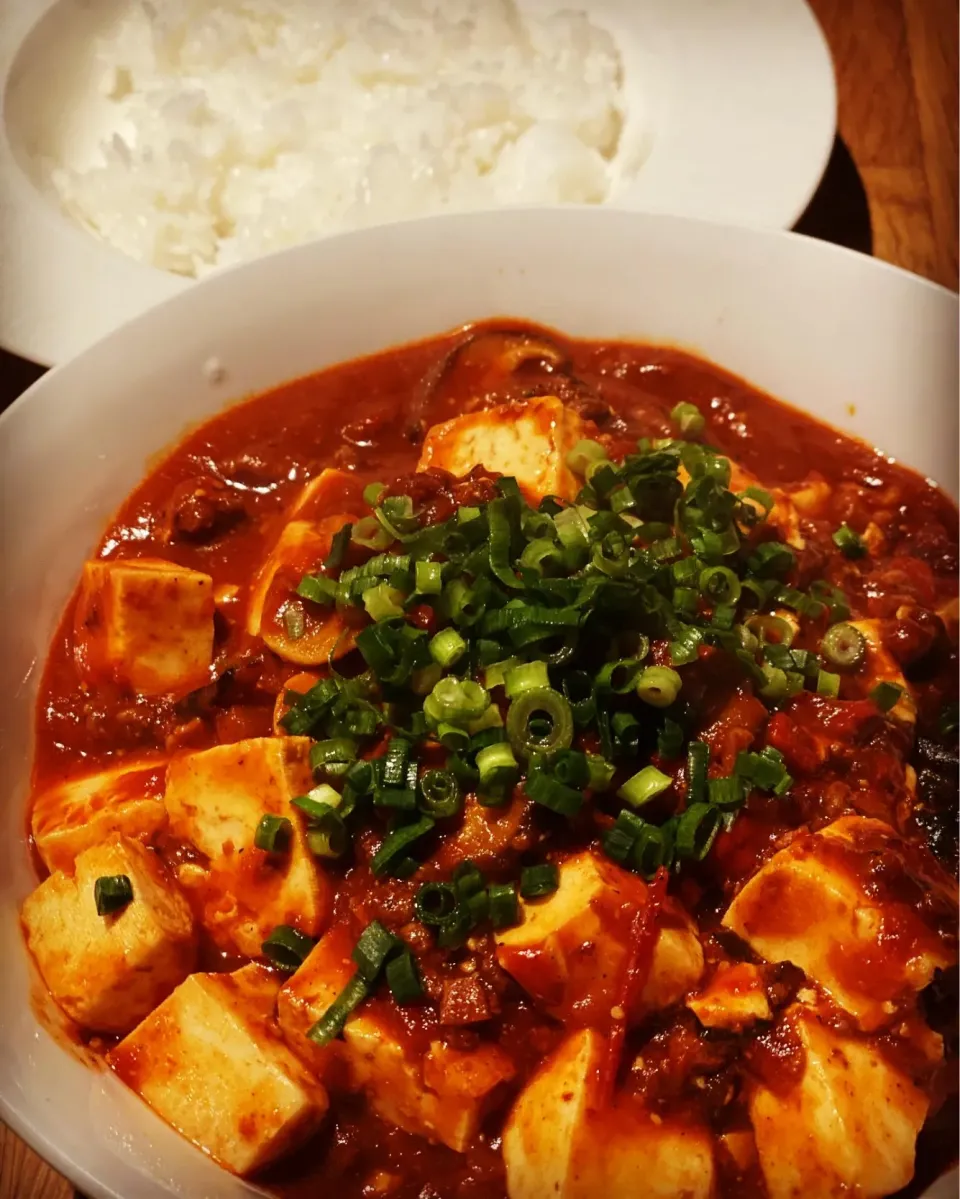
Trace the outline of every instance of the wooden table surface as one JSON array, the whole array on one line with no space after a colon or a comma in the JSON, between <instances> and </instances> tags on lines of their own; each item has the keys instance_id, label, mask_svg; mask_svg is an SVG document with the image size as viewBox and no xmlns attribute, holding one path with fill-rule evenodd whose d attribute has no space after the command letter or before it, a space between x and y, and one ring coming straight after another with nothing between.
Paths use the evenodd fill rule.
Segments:
<instances>
[{"instance_id":1,"label":"wooden table surface","mask_svg":"<svg viewBox=\"0 0 960 1199\"><path fill-rule=\"evenodd\" d=\"M872 254L957 290L958 282L958 54L958 14L956 0L810 0L829 40L836 66L839 94L839 136L823 183L798 229ZM0 1124L0 1199L74 1199L73 1188ZM37 367L0 353L0 410L41 373Z\"/></svg>"}]
</instances>

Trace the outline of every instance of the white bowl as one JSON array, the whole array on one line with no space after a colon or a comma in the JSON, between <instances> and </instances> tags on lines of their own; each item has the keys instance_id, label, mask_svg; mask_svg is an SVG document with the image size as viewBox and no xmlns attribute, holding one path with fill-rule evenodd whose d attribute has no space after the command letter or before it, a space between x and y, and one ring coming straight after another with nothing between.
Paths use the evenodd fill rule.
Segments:
<instances>
[{"instance_id":1,"label":"white bowl","mask_svg":"<svg viewBox=\"0 0 960 1199\"><path fill-rule=\"evenodd\" d=\"M233 1197L252 1193L174 1135L111 1078L89 1072L46 1033L31 1007L31 978L17 920L17 905L34 884L24 834L31 723L38 677L55 623L105 523L160 449L232 400L332 363L488 316L508 314L551 324L573 335L673 343L712 359L787 401L889 450L957 494L958 298L936 286L851 252L789 234L725 228L674 218L578 208L434 218L345 235L259 261L205 281L115 332L76 359L45 376L0 419L0 851L0 1116L90 1196L123 1199ZM205 367L214 356L224 368L224 380L213 384Z\"/></svg>"},{"instance_id":2,"label":"white bowl","mask_svg":"<svg viewBox=\"0 0 960 1199\"><path fill-rule=\"evenodd\" d=\"M617 206L776 228L791 227L803 212L828 162L835 131L836 96L830 52L805 0L576 0L517 0L522 11L582 8L617 35L625 65L625 83L632 108L649 128L649 153L635 181L616 198ZM90 31L101 28L129 0L4 0L0 7L0 234L0 345L43 364L63 362L127 319L159 301L191 286L192 282L131 260L74 224L45 190L41 157L69 152L79 161L97 145L99 129L79 120L70 98L93 69L82 50Z\"/></svg>"}]
</instances>

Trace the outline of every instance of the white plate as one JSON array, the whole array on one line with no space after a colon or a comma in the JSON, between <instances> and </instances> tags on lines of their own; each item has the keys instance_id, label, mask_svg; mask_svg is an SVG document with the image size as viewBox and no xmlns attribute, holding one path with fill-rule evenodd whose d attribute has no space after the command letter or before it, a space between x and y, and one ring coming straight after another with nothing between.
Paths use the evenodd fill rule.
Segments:
<instances>
[{"instance_id":1,"label":"white plate","mask_svg":"<svg viewBox=\"0 0 960 1199\"><path fill-rule=\"evenodd\" d=\"M957 494L958 297L932 284L857 254L791 234L727 228L673 218L607 211L553 209L441 217L349 234L283 253L209 279L123 327L73 361L45 376L0 419L0 913L0 1115L81 1189L95 1199L233 1199L254 1193L179 1140L113 1079L92 1075L43 1032L30 1006L31 982L17 919L17 906L34 884L24 834L30 732L38 675L58 616L106 522L161 448L235 398L349 358L488 316L507 314L545 322L576 336L643 339L678 344L713 359L780 397L897 454ZM222 383L212 384L204 367L214 355L226 371ZM929 1192L929 1199L958 1193L955 1174Z\"/></svg>"},{"instance_id":2,"label":"white plate","mask_svg":"<svg viewBox=\"0 0 960 1199\"><path fill-rule=\"evenodd\" d=\"M580 8L616 33L625 61L627 85L636 90L651 131L650 153L634 184L617 198L617 206L775 228L791 227L803 212L827 164L834 137L836 100L832 63L820 29L803 0L519 0L522 9ZM0 6L0 93L4 94L0 142L0 345L44 364L62 362L133 315L191 285L188 281L134 262L70 222L50 196L40 194L33 152L61 137L85 137L85 130L73 128L69 99L82 68L83 31L102 22L124 0L4 0Z\"/></svg>"}]
</instances>

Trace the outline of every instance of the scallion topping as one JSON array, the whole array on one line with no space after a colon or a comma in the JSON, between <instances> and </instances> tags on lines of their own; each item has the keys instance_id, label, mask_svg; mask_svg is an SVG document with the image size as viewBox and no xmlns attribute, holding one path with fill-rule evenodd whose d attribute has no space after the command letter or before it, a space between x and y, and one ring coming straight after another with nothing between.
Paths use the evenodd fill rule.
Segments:
<instances>
[{"instance_id":1,"label":"scallion topping","mask_svg":"<svg viewBox=\"0 0 960 1199\"><path fill-rule=\"evenodd\" d=\"M675 701L680 692L682 685L681 676L672 668L661 666L650 666L645 668L639 676L636 683L636 691L641 700L652 706L660 708L667 707Z\"/></svg>"},{"instance_id":2,"label":"scallion topping","mask_svg":"<svg viewBox=\"0 0 960 1199\"><path fill-rule=\"evenodd\" d=\"M279 924L262 943L261 949L264 956L277 967L291 973L298 969L316 944L313 939L292 926Z\"/></svg>"},{"instance_id":3,"label":"scallion topping","mask_svg":"<svg viewBox=\"0 0 960 1199\"><path fill-rule=\"evenodd\" d=\"M520 895L527 900L541 898L554 893L559 885L559 872L557 866L551 863L544 863L524 868L521 872L520 885Z\"/></svg>"},{"instance_id":4,"label":"scallion topping","mask_svg":"<svg viewBox=\"0 0 960 1199\"><path fill-rule=\"evenodd\" d=\"M820 651L830 665L841 670L853 669L861 665L865 658L867 648L866 641L859 629L849 623L841 622L828 629L821 642Z\"/></svg>"},{"instance_id":5,"label":"scallion topping","mask_svg":"<svg viewBox=\"0 0 960 1199\"><path fill-rule=\"evenodd\" d=\"M636 808L645 804L668 789L673 784L673 779L652 765L648 765L628 779L617 791L617 795Z\"/></svg>"},{"instance_id":6,"label":"scallion topping","mask_svg":"<svg viewBox=\"0 0 960 1199\"><path fill-rule=\"evenodd\" d=\"M254 841L255 847L267 852L283 852L289 847L293 830L292 823L288 818L270 813L262 815L255 832Z\"/></svg>"},{"instance_id":7,"label":"scallion topping","mask_svg":"<svg viewBox=\"0 0 960 1199\"><path fill-rule=\"evenodd\" d=\"M103 916L117 912L128 905L133 899L133 890L130 878L124 874L109 876L100 876L95 880L94 889L94 896L97 914Z\"/></svg>"},{"instance_id":8,"label":"scallion topping","mask_svg":"<svg viewBox=\"0 0 960 1199\"><path fill-rule=\"evenodd\" d=\"M855 559L863 557L867 554L867 548L862 538L844 522L832 535L833 542L840 550L844 556L850 559Z\"/></svg>"},{"instance_id":9,"label":"scallion topping","mask_svg":"<svg viewBox=\"0 0 960 1199\"><path fill-rule=\"evenodd\" d=\"M901 687L886 681L882 681L872 688L869 694L871 699L881 712L885 713L893 709L902 697L903 691Z\"/></svg>"}]
</instances>

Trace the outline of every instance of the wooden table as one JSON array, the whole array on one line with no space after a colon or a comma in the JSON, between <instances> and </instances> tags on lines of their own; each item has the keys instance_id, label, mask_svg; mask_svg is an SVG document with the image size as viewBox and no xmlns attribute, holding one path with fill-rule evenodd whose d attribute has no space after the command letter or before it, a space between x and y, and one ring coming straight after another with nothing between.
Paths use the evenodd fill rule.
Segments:
<instances>
[{"instance_id":1,"label":"wooden table","mask_svg":"<svg viewBox=\"0 0 960 1199\"><path fill-rule=\"evenodd\" d=\"M840 134L823 183L798 229L867 252L957 290L958 283L957 0L809 0L830 41L838 76ZM74 1199L74 1189L0 1124L0 1199ZM41 373L40 369L0 352L0 410Z\"/></svg>"}]
</instances>

